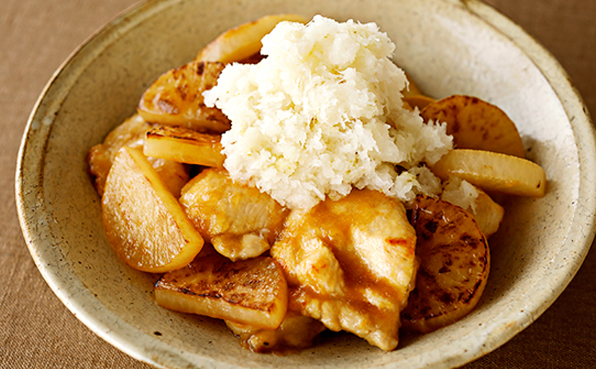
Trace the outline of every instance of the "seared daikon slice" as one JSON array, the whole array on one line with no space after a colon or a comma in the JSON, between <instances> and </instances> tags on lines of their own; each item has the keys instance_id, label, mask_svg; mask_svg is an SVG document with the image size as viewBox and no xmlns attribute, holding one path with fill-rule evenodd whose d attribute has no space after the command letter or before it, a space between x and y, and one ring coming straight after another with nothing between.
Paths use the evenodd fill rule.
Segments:
<instances>
[{"instance_id":1,"label":"seared daikon slice","mask_svg":"<svg viewBox=\"0 0 596 369\"><path fill-rule=\"evenodd\" d=\"M182 163L193 164L212 167L222 167L225 157L221 152L222 148L220 135L201 133L186 128L162 126L147 132L146 139L143 150L145 155L165 159Z\"/></svg>"},{"instance_id":2,"label":"seared daikon slice","mask_svg":"<svg viewBox=\"0 0 596 369\"><path fill-rule=\"evenodd\" d=\"M515 124L500 108L476 97L458 95L454 95L427 105L421 112L421 116L427 121L447 122L447 133L453 135L455 147L463 149L476 149L497 152L521 157L525 157L522 140Z\"/></svg>"},{"instance_id":3,"label":"seared daikon slice","mask_svg":"<svg viewBox=\"0 0 596 369\"><path fill-rule=\"evenodd\" d=\"M487 191L495 191L513 195L540 197L545 196L546 178L544 170L538 165L528 160L510 155L480 150L460 149L454 149L444 156L430 168L434 173L444 181L451 176L459 177Z\"/></svg>"},{"instance_id":4,"label":"seared daikon slice","mask_svg":"<svg viewBox=\"0 0 596 369\"><path fill-rule=\"evenodd\" d=\"M472 215L487 239L497 231L504 216L504 208L496 202L483 190L457 177L451 177L444 185L443 191L441 195L441 199L461 207Z\"/></svg>"},{"instance_id":5,"label":"seared daikon slice","mask_svg":"<svg viewBox=\"0 0 596 369\"><path fill-rule=\"evenodd\" d=\"M117 153L106 181L102 202L103 218L104 225L111 244L119 256L130 266L141 271L156 273L171 271L185 266L199 253L203 245L203 240L198 231L187 217L179 202L172 194L151 164L139 149L124 147Z\"/></svg>"},{"instance_id":6,"label":"seared daikon slice","mask_svg":"<svg viewBox=\"0 0 596 369\"><path fill-rule=\"evenodd\" d=\"M138 113L148 122L171 126L178 126L200 131L208 131L218 133L224 132L230 128L230 121L220 110L214 107L207 107L204 103L203 92L210 89L216 85L219 75L223 69L224 65L216 62L192 62L169 71L160 76L144 93L138 105Z\"/></svg>"},{"instance_id":7,"label":"seared daikon slice","mask_svg":"<svg viewBox=\"0 0 596 369\"><path fill-rule=\"evenodd\" d=\"M252 56L260 52L262 46L261 39L267 34L272 31L279 22L284 21L290 21L304 23L307 21L304 17L294 14L281 14L279 15L267 15L252 22L246 23L226 31L220 35L201 50L195 59L197 61L218 61L224 63L239 62Z\"/></svg>"},{"instance_id":8,"label":"seared daikon slice","mask_svg":"<svg viewBox=\"0 0 596 369\"><path fill-rule=\"evenodd\" d=\"M166 274L155 284L155 297L158 304L163 307L185 313L192 313L231 321L259 328L275 329L280 325L286 314L288 302L288 290L286 281L282 270L275 260L269 257L262 257L234 262L217 255L205 257L198 257L185 268Z\"/></svg>"},{"instance_id":9,"label":"seared daikon slice","mask_svg":"<svg viewBox=\"0 0 596 369\"><path fill-rule=\"evenodd\" d=\"M423 195L418 195L412 214L412 222L416 230L417 241L416 246L416 253L420 263L417 275L415 288L410 294L407 305L401 316L404 328L426 333L453 323L469 313L477 304L485 288L490 268L490 252L485 238L472 216L461 208L445 201Z\"/></svg>"}]
</instances>

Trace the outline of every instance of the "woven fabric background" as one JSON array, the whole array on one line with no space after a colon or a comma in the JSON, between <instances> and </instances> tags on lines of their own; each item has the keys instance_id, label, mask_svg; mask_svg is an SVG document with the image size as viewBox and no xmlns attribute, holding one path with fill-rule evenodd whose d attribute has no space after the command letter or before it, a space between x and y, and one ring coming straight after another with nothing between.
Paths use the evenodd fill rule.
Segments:
<instances>
[{"instance_id":1,"label":"woven fabric background","mask_svg":"<svg viewBox=\"0 0 596 369\"><path fill-rule=\"evenodd\" d=\"M53 73L75 48L101 26L136 2L132 0L2 0L0 8L0 193L0 359L0 368L12 369L51 368L150 368L145 364L134 360L96 336L73 316L51 291L36 268L24 242L16 215L14 193L14 174L19 143L29 114L38 96ZM556 302L533 324L502 347L472 363L465 365L465 369L502 368L596 368L596 250L592 250L577 276ZM485 0L522 27L552 52L564 67L584 98L590 112L596 115L596 0Z\"/></svg>"}]
</instances>

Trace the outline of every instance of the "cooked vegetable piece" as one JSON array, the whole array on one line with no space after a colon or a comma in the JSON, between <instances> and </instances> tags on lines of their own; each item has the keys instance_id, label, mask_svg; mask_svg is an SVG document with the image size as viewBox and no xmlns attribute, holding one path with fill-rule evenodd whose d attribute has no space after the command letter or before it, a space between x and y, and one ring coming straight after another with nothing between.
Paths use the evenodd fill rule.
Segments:
<instances>
[{"instance_id":1,"label":"cooked vegetable piece","mask_svg":"<svg viewBox=\"0 0 596 369\"><path fill-rule=\"evenodd\" d=\"M307 21L304 17L294 14L283 14L279 15L267 15L252 22L246 23L226 31L220 35L201 50L195 59L197 61L218 61L224 63L239 62L250 57L259 52L262 46L261 39L272 30L280 21L291 21L295 22L306 23Z\"/></svg>"},{"instance_id":2,"label":"cooked vegetable piece","mask_svg":"<svg viewBox=\"0 0 596 369\"><path fill-rule=\"evenodd\" d=\"M232 262L218 255L204 257L197 257L188 267L165 274L155 285L155 297L158 304L166 308L186 313L192 313L227 320L260 328L275 329L280 325L286 313L288 301L288 292L286 280L279 265L270 257L262 257L236 262Z\"/></svg>"},{"instance_id":3,"label":"cooked vegetable piece","mask_svg":"<svg viewBox=\"0 0 596 369\"><path fill-rule=\"evenodd\" d=\"M431 166L432 171L444 181L452 175L461 178L487 191L495 191L515 195L535 197L545 196L546 178L544 170L538 165L528 160L515 156L480 150L454 149L442 157L438 162Z\"/></svg>"},{"instance_id":4,"label":"cooked vegetable piece","mask_svg":"<svg viewBox=\"0 0 596 369\"><path fill-rule=\"evenodd\" d=\"M488 238L497 232L504 216L504 208L493 200L487 193L480 189L478 189L479 194L475 201L474 210L470 209L471 212L476 222L486 238Z\"/></svg>"},{"instance_id":5,"label":"cooked vegetable piece","mask_svg":"<svg viewBox=\"0 0 596 369\"><path fill-rule=\"evenodd\" d=\"M420 265L416 278L416 287L411 293L407 305L402 314L402 322L405 328L426 333L453 323L469 313L477 304L484 290L490 269L490 255L488 243L471 215L461 208L444 201L420 194L416 199L412 214L412 222L416 230L417 239L416 250Z\"/></svg>"},{"instance_id":6,"label":"cooked vegetable piece","mask_svg":"<svg viewBox=\"0 0 596 369\"><path fill-rule=\"evenodd\" d=\"M199 252L203 245L203 239L187 217L177 200L140 150L124 147L117 153L106 182L102 203L104 225L111 244L119 256L132 267L145 272L160 273L178 269L188 264Z\"/></svg>"},{"instance_id":7,"label":"cooked vegetable piece","mask_svg":"<svg viewBox=\"0 0 596 369\"><path fill-rule=\"evenodd\" d=\"M447 123L447 133L453 135L455 147L463 149L475 149L496 152L521 157L525 156L522 140L514 123L500 108L476 97L460 95L454 95L427 105L421 112L421 116L427 121L431 120Z\"/></svg>"},{"instance_id":8,"label":"cooked vegetable piece","mask_svg":"<svg viewBox=\"0 0 596 369\"><path fill-rule=\"evenodd\" d=\"M226 171L222 169L205 169L188 183L183 189L180 201L188 216L206 239L210 241L219 253L234 261L258 256L269 249L281 230L285 219L287 215L287 211L267 194L260 192L257 188L235 182L231 179Z\"/></svg>"},{"instance_id":9,"label":"cooked vegetable piece","mask_svg":"<svg viewBox=\"0 0 596 369\"><path fill-rule=\"evenodd\" d=\"M497 203L485 192L481 189L467 182L467 186L471 187L471 191L466 187L461 179L456 177L452 177L444 183L444 187L441 199L461 207L472 215L481 230L487 239L497 231L504 216L504 210L502 206ZM476 196L470 201L461 197Z\"/></svg>"},{"instance_id":10,"label":"cooked vegetable piece","mask_svg":"<svg viewBox=\"0 0 596 369\"><path fill-rule=\"evenodd\" d=\"M153 128L153 124L146 123L140 115L135 114L119 125L108 134L103 142L92 147L87 155L88 171L93 181L95 187L101 198L103 194L105 183L114 158L119 150L124 146L135 147L142 147L145 140L145 136L146 132ZM189 180L189 176L185 166L177 162L161 160L150 159L153 166L172 192L177 196L185 183Z\"/></svg>"},{"instance_id":11,"label":"cooked vegetable piece","mask_svg":"<svg viewBox=\"0 0 596 369\"><path fill-rule=\"evenodd\" d=\"M174 161L183 163L222 168L225 157L222 153L221 136L217 135L201 133L185 128L161 126L147 132L146 140L143 149L145 155Z\"/></svg>"},{"instance_id":12,"label":"cooked vegetable piece","mask_svg":"<svg viewBox=\"0 0 596 369\"><path fill-rule=\"evenodd\" d=\"M171 126L178 126L200 131L206 131L218 133L224 132L230 128L230 121L218 108L205 106L202 93L216 85L219 75L223 69L224 64L216 62L192 62L169 71L160 76L144 93L138 105L138 112L146 121Z\"/></svg>"},{"instance_id":13,"label":"cooked vegetable piece","mask_svg":"<svg viewBox=\"0 0 596 369\"><path fill-rule=\"evenodd\" d=\"M418 108L420 110L424 109L426 106L436 101L436 100L426 96L422 95L411 95L409 96L404 96L402 99L407 105L410 109Z\"/></svg>"},{"instance_id":14,"label":"cooked vegetable piece","mask_svg":"<svg viewBox=\"0 0 596 369\"><path fill-rule=\"evenodd\" d=\"M146 157L156 171L158 175L175 198L178 198L183 187L190 179L188 168L184 164L175 161L152 157Z\"/></svg>"}]
</instances>

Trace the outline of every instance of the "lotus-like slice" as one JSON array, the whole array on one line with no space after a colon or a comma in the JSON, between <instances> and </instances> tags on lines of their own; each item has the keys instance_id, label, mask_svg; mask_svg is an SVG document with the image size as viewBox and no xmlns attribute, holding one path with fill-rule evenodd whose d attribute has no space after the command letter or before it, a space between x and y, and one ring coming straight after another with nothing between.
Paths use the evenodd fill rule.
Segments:
<instances>
[{"instance_id":1,"label":"lotus-like slice","mask_svg":"<svg viewBox=\"0 0 596 369\"><path fill-rule=\"evenodd\" d=\"M222 167L225 157L221 152L222 148L220 135L209 134L197 132L186 128L162 126L148 131L143 150L145 155L169 160L182 163L193 164L211 167Z\"/></svg>"},{"instance_id":2,"label":"lotus-like slice","mask_svg":"<svg viewBox=\"0 0 596 369\"><path fill-rule=\"evenodd\" d=\"M197 314L232 321L237 323L265 329L275 329L279 327L286 314L288 301L288 288L283 272L277 263L271 257L262 257L236 262L232 262L218 255L203 257L198 257L185 268L166 274L155 284L155 297L158 304L163 307L180 312Z\"/></svg>"},{"instance_id":3,"label":"lotus-like slice","mask_svg":"<svg viewBox=\"0 0 596 369\"><path fill-rule=\"evenodd\" d=\"M140 150L124 146L118 153L115 158L106 182L102 201L103 219L105 228L111 244L119 256L130 266L141 271L156 273L171 271L185 266L199 253L203 245L203 240L199 233L187 217L181 206L147 159Z\"/></svg>"},{"instance_id":4,"label":"lotus-like slice","mask_svg":"<svg viewBox=\"0 0 596 369\"><path fill-rule=\"evenodd\" d=\"M207 107L204 103L203 92L212 88L217 84L217 80L224 66L221 62L192 62L169 71L160 76L144 93L138 105L138 112L146 121L163 125L184 127L198 131L206 131L218 133L224 132L230 128L230 120L216 107Z\"/></svg>"},{"instance_id":5,"label":"lotus-like slice","mask_svg":"<svg viewBox=\"0 0 596 369\"><path fill-rule=\"evenodd\" d=\"M487 191L494 191L514 195L536 197L541 197L545 195L546 183L546 176L544 170L537 164L525 159L515 156L481 150L455 149L445 155L431 167L432 172L443 180L447 180L451 176L455 176L465 180Z\"/></svg>"},{"instance_id":6,"label":"lotus-like slice","mask_svg":"<svg viewBox=\"0 0 596 369\"><path fill-rule=\"evenodd\" d=\"M291 289L296 290L295 297L302 314L319 320L329 329L335 331L343 330L354 333L383 350L392 350L398 345L399 314L406 304L409 293L413 287L417 264L415 258L415 232L408 220L403 205L394 199L372 190L353 190L349 195L336 201L328 199L307 211L293 210L288 217L281 239L272 246L271 255L282 265Z\"/></svg>"},{"instance_id":7,"label":"lotus-like slice","mask_svg":"<svg viewBox=\"0 0 596 369\"><path fill-rule=\"evenodd\" d=\"M514 123L500 108L476 97L460 95L454 95L427 105L421 112L421 116L427 121L447 122L447 133L453 135L455 148L484 150L512 155L521 157L525 156L522 140Z\"/></svg>"},{"instance_id":8,"label":"lotus-like slice","mask_svg":"<svg viewBox=\"0 0 596 369\"><path fill-rule=\"evenodd\" d=\"M257 188L234 182L226 171L222 169L209 168L204 170L187 184L182 190L180 201L189 217L207 240L211 242L216 250L221 254L234 261L258 256L269 249L282 229L284 221L287 215L287 211L266 193L261 193Z\"/></svg>"},{"instance_id":9,"label":"lotus-like slice","mask_svg":"<svg viewBox=\"0 0 596 369\"><path fill-rule=\"evenodd\" d=\"M140 115L136 114L128 118L109 133L103 142L92 147L87 155L88 171L93 181L93 183L99 195L103 195L105 183L114 158L120 149L124 146L136 148L142 147L145 141L145 136L146 132L152 129L154 125L147 123ZM178 196L182 187L188 182L189 176L185 166L177 162L152 158L148 158L160 176L174 195Z\"/></svg>"},{"instance_id":10,"label":"lotus-like slice","mask_svg":"<svg viewBox=\"0 0 596 369\"><path fill-rule=\"evenodd\" d=\"M469 313L477 304L485 288L490 268L490 255L488 243L471 215L459 207L444 201L420 194L416 199L412 215L412 222L415 226L417 238L416 251L420 264L416 280L416 287L410 295L406 309L402 312L402 323L406 328L426 333L453 323Z\"/></svg>"},{"instance_id":11,"label":"lotus-like slice","mask_svg":"<svg viewBox=\"0 0 596 369\"><path fill-rule=\"evenodd\" d=\"M278 15L267 15L252 22L246 23L226 31L220 35L201 50L194 61L216 61L224 63L240 62L251 57L255 54L259 53L262 47L261 40L265 35L272 31L279 22L284 21L288 21L304 23L308 21L303 17L296 14L282 14Z\"/></svg>"}]
</instances>

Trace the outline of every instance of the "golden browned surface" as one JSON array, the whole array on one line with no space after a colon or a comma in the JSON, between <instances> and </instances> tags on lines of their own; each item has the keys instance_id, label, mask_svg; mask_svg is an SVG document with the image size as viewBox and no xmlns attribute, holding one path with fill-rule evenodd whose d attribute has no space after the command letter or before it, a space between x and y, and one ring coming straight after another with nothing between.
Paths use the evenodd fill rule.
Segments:
<instances>
[{"instance_id":1,"label":"golden browned surface","mask_svg":"<svg viewBox=\"0 0 596 369\"><path fill-rule=\"evenodd\" d=\"M398 344L399 313L405 305L410 291L413 287L413 280L416 270L415 251L416 233L409 223L402 204L378 192L369 190L353 190L351 194L337 201L325 200L307 212L295 210L290 213L280 240L273 245L271 253L281 264L287 276L289 285L296 290L295 297L302 314L318 319L328 328L334 331L345 330L353 333L384 350L393 350Z\"/></svg>"},{"instance_id":2,"label":"golden browned surface","mask_svg":"<svg viewBox=\"0 0 596 369\"><path fill-rule=\"evenodd\" d=\"M221 152L222 148L220 135L202 133L182 127L176 127L160 126L147 132L146 140L144 146L144 154L148 156L156 157L183 163L199 165L222 168L225 157Z\"/></svg>"},{"instance_id":3,"label":"golden browned surface","mask_svg":"<svg viewBox=\"0 0 596 369\"><path fill-rule=\"evenodd\" d=\"M287 285L283 272L277 263L271 257L262 257L236 262L232 262L218 255L203 257L198 257L186 267L166 274L156 283L155 290L156 301L163 307L181 312L198 314L232 321L260 328L275 329L280 325L287 311L288 295Z\"/></svg>"},{"instance_id":4,"label":"golden browned surface","mask_svg":"<svg viewBox=\"0 0 596 369\"><path fill-rule=\"evenodd\" d=\"M186 216L181 207L144 155L137 149L124 147L117 154L107 179L102 200L103 219L105 228L111 244L120 257L133 268L143 271L158 273L181 268L190 262L199 252L203 244L203 239Z\"/></svg>"},{"instance_id":5,"label":"golden browned surface","mask_svg":"<svg viewBox=\"0 0 596 369\"><path fill-rule=\"evenodd\" d=\"M481 150L455 149L445 155L431 167L432 172L443 180L447 179L451 176L455 176L465 180L487 191L495 191L513 195L537 197L545 196L546 186L546 176L544 170L537 164L525 159L515 156Z\"/></svg>"},{"instance_id":6,"label":"golden browned surface","mask_svg":"<svg viewBox=\"0 0 596 369\"><path fill-rule=\"evenodd\" d=\"M260 52L261 46L261 39L272 30L280 21L290 21L306 23L308 19L296 14L281 14L279 15L267 15L254 21L243 24L228 30L221 34L198 53L194 61L218 61L223 63L240 62L245 60Z\"/></svg>"},{"instance_id":7,"label":"golden browned surface","mask_svg":"<svg viewBox=\"0 0 596 369\"><path fill-rule=\"evenodd\" d=\"M416 252L420 265L416 278L416 287L410 295L407 306L401 315L404 327L422 332L428 332L453 323L471 311L477 304L484 290L490 269L490 255L488 243L472 217L466 211L447 202L420 194L416 199L412 215L412 222L415 226L417 239Z\"/></svg>"},{"instance_id":8,"label":"golden browned surface","mask_svg":"<svg viewBox=\"0 0 596 369\"><path fill-rule=\"evenodd\" d=\"M92 147L87 156L88 170L98 194L102 196L106 180L113 161L117 153L123 146L127 146L135 148L143 147L146 133L155 126L148 123L139 115L135 114L119 125L108 134L103 142ZM160 160L150 158L151 162L170 190L177 196L178 196L182 187L189 179L188 173L184 165L176 162Z\"/></svg>"},{"instance_id":9,"label":"golden browned surface","mask_svg":"<svg viewBox=\"0 0 596 369\"><path fill-rule=\"evenodd\" d=\"M233 182L225 170L221 169L205 169L188 183L183 189L180 201L189 217L194 223L204 237L210 241L218 252L232 260L246 259L257 256L268 250L281 230L287 211L268 195L255 188Z\"/></svg>"},{"instance_id":10,"label":"golden browned surface","mask_svg":"<svg viewBox=\"0 0 596 369\"><path fill-rule=\"evenodd\" d=\"M421 112L422 117L427 121L431 120L447 123L447 133L453 135L455 147L465 149L476 149L497 152L521 157L525 156L522 140L515 125L501 109L478 98L460 95L454 95L429 104Z\"/></svg>"},{"instance_id":11,"label":"golden browned surface","mask_svg":"<svg viewBox=\"0 0 596 369\"><path fill-rule=\"evenodd\" d=\"M230 128L230 121L219 109L208 107L204 104L203 92L212 88L217 84L217 78L223 69L224 65L218 62L192 62L171 70L162 75L145 91L138 105L138 112L146 121L164 125L184 127L199 131L208 131L220 133Z\"/></svg>"}]
</instances>

